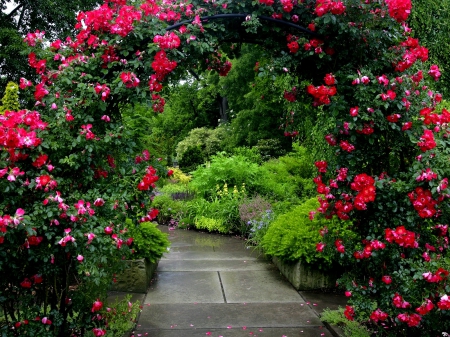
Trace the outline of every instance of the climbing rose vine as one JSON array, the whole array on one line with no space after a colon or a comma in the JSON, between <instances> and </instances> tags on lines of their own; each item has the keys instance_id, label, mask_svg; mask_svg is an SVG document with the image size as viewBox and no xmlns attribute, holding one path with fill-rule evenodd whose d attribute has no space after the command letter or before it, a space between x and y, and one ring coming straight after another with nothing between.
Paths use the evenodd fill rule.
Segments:
<instances>
[{"instance_id":1,"label":"climbing rose vine","mask_svg":"<svg viewBox=\"0 0 450 337\"><path fill-rule=\"evenodd\" d=\"M165 171L147 150L137 148L122 124L121 107L145 103L158 114L165 109L164 88L169 81L177 81L186 71L212 70L225 77L231 66L221 48L233 52L236 46L224 41L238 41L243 31L271 53L270 62L256 66L260 76L296 76L304 82L279 94L293 107L287 112L291 117L299 107L298 100L309 100L331 127L325 139L335 154L316 163L319 173L315 179L320 205L316 216L351 222L359 240L352 240L323 228L318 250L335 252L347 271L339 282L350 296L345 312L346 318L364 321L381 334L433 336L450 328L448 270L448 175L447 154L449 112L441 107L443 99L431 86L440 76L439 66L427 64L428 52L412 34L405 22L412 8L408 0L344 1L313 0L203 1L106 0L99 8L77 14L76 34L63 40L46 41L44 32L29 33L24 41L30 46L29 65L36 70L39 80L20 79L21 94L34 102L27 109L6 112L0 119L0 185L3 197L0 203L0 267L2 271L0 301L5 313L5 324L0 327L6 335L71 336L103 336L109 328L103 314L105 296L123 259L128 257L133 244L125 224L129 218L133 224L154 219L158 212L151 207L152 188ZM217 14L238 14L225 19L203 19ZM291 118L285 135L294 137L299 133L291 129Z\"/></svg>"}]
</instances>

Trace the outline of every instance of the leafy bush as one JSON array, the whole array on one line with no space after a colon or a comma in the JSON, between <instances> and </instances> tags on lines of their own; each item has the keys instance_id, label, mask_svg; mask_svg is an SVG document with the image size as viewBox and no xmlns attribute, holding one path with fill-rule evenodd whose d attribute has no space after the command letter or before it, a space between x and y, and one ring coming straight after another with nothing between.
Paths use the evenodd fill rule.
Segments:
<instances>
[{"instance_id":1,"label":"leafy bush","mask_svg":"<svg viewBox=\"0 0 450 337\"><path fill-rule=\"evenodd\" d=\"M190 182L192 178L191 176L186 174L179 168L177 168L169 167L169 170L172 170L173 174L172 175L172 179L173 181L182 185L186 185Z\"/></svg>"},{"instance_id":2,"label":"leafy bush","mask_svg":"<svg viewBox=\"0 0 450 337\"><path fill-rule=\"evenodd\" d=\"M173 200L171 194L163 193L165 194L160 194L154 197L153 202L153 207L159 210L157 218L158 224L165 225L169 224L170 220L178 217L184 207L182 202L177 200Z\"/></svg>"},{"instance_id":3,"label":"leafy bush","mask_svg":"<svg viewBox=\"0 0 450 337\"><path fill-rule=\"evenodd\" d=\"M170 245L167 234L160 231L157 227L157 223L143 222L135 226L130 226L130 233L133 238L132 248L134 252L132 256L136 259L144 258L153 263L159 260L167 250Z\"/></svg>"},{"instance_id":4,"label":"leafy bush","mask_svg":"<svg viewBox=\"0 0 450 337\"><path fill-rule=\"evenodd\" d=\"M200 195L204 195L206 198L214 195L217 185L223 186L225 183L229 186L241 186L245 184L248 194L252 194L256 189L255 184L261 171L258 165L252 162L246 157L239 155L228 156L224 153L220 153L220 154L212 156L210 163L197 168L192 174L193 178L190 184L191 187L197 191Z\"/></svg>"},{"instance_id":5,"label":"leafy bush","mask_svg":"<svg viewBox=\"0 0 450 337\"><path fill-rule=\"evenodd\" d=\"M106 321L108 325L108 329L105 336L108 337L122 337L128 332L133 329L137 321L137 317L141 309L139 301L131 302L131 295L127 294L120 302L117 298L113 304L108 303L107 309L102 311L102 315L104 316Z\"/></svg>"},{"instance_id":6,"label":"leafy bush","mask_svg":"<svg viewBox=\"0 0 450 337\"><path fill-rule=\"evenodd\" d=\"M225 225L223 220L219 218L211 218L203 216L199 216L194 220L196 229L205 229L210 232L229 233L228 229Z\"/></svg>"},{"instance_id":7,"label":"leafy bush","mask_svg":"<svg viewBox=\"0 0 450 337\"><path fill-rule=\"evenodd\" d=\"M316 173L315 168L313 162L313 155L310 148L305 147L301 145L294 143L293 146L293 150L286 156L281 157L280 160L284 163L287 168L289 172L302 178L308 178L312 177ZM291 158L295 158L295 161L289 160Z\"/></svg>"},{"instance_id":8,"label":"leafy bush","mask_svg":"<svg viewBox=\"0 0 450 337\"><path fill-rule=\"evenodd\" d=\"M190 229L191 227L195 227L195 220L189 217L182 217L178 222L178 223L177 227L180 229Z\"/></svg>"},{"instance_id":9,"label":"leafy bush","mask_svg":"<svg viewBox=\"0 0 450 337\"><path fill-rule=\"evenodd\" d=\"M262 220L266 213L266 211L271 210L272 207L270 203L264 200L260 195L256 195L254 198L248 199L244 199L239 206L239 216L241 223L241 227L240 232L243 236L247 236L253 232L252 236L255 237L255 231L259 226L254 227L254 222Z\"/></svg>"},{"instance_id":10,"label":"leafy bush","mask_svg":"<svg viewBox=\"0 0 450 337\"><path fill-rule=\"evenodd\" d=\"M256 196L250 199L244 199L239 207L239 213L240 219L245 225L248 221L253 220L259 220L268 209L269 211L272 207L270 203L263 199L260 195L256 195Z\"/></svg>"},{"instance_id":11,"label":"leafy bush","mask_svg":"<svg viewBox=\"0 0 450 337\"><path fill-rule=\"evenodd\" d=\"M282 145L279 139L260 139L254 147L259 153L261 157L264 161L266 161L272 158L277 158L286 154L286 150Z\"/></svg>"},{"instance_id":12,"label":"leafy bush","mask_svg":"<svg viewBox=\"0 0 450 337\"><path fill-rule=\"evenodd\" d=\"M278 216L271 224L261 242L261 246L267 255L277 257L282 260L288 262L301 261L312 264L316 267L322 268L330 266L332 262L330 256L318 253L316 250L316 244L321 238L319 232L323 227L328 226L328 233L333 233L337 232L341 235L349 239L355 237L354 233L349 230L350 223L341 223L338 221L331 223L325 220L310 219L310 212L318 208L319 204L316 199L309 199L304 203L296 207L289 212Z\"/></svg>"},{"instance_id":13,"label":"leafy bush","mask_svg":"<svg viewBox=\"0 0 450 337\"><path fill-rule=\"evenodd\" d=\"M227 131L224 129L219 127L214 129L204 128L196 128L191 130L186 138L179 142L176 147L177 157L182 168L181 162L188 162L186 156L194 158L201 157L202 159L201 163L207 160L212 155L222 150L222 144L223 134ZM198 150L198 153L193 154L194 148ZM189 159L189 161L193 161L193 159ZM184 164L185 168L188 165ZM188 153L190 151L193 153Z\"/></svg>"},{"instance_id":14,"label":"leafy bush","mask_svg":"<svg viewBox=\"0 0 450 337\"><path fill-rule=\"evenodd\" d=\"M311 155L306 148L296 146L293 152L285 156L275 159L270 160L262 165L259 177L258 192L268 197L272 200L285 200L293 197L304 198L310 197L316 194L312 180L314 172Z\"/></svg>"},{"instance_id":15,"label":"leafy bush","mask_svg":"<svg viewBox=\"0 0 450 337\"><path fill-rule=\"evenodd\" d=\"M19 109L19 85L13 82L8 82L7 86L6 87L5 93L1 101L3 105L0 105L0 114L5 114L3 113L7 110L15 111Z\"/></svg>"},{"instance_id":16,"label":"leafy bush","mask_svg":"<svg viewBox=\"0 0 450 337\"><path fill-rule=\"evenodd\" d=\"M205 221L210 221L201 218L209 218L218 219L217 225L220 229L215 229L223 233L237 233L241 234L241 230L239 218L239 205L241 201L246 195L245 186L242 186L240 192L236 185L230 193L226 184L223 187L217 186L216 195L208 199L198 198L187 204L188 212L189 216L194 219L195 225L197 228L204 228ZM199 222L201 227L198 227ZM207 225L210 227L213 225Z\"/></svg>"},{"instance_id":17,"label":"leafy bush","mask_svg":"<svg viewBox=\"0 0 450 337\"><path fill-rule=\"evenodd\" d=\"M250 162L256 163L257 164L261 164L263 161L261 156L257 149L254 147L251 148L247 147L236 147L232 149L231 148L231 153L236 156L240 156L248 158Z\"/></svg>"},{"instance_id":18,"label":"leafy bush","mask_svg":"<svg viewBox=\"0 0 450 337\"><path fill-rule=\"evenodd\" d=\"M183 154L178 163L179 165L184 171L189 172L194 170L205 161L205 157L202 151L198 145L196 146L189 146Z\"/></svg>"},{"instance_id":19,"label":"leafy bush","mask_svg":"<svg viewBox=\"0 0 450 337\"><path fill-rule=\"evenodd\" d=\"M370 337L371 335L368 329L363 326L360 322L348 320L344 313L344 308L339 308L338 310L334 310L326 309L321 313L321 320L325 322L329 323L333 325L337 325L341 327L344 333L344 337Z\"/></svg>"},{"instance_id":20,"label":"leafy bush","mask_svg":"<svg viewBox=\"0 0 450 337\"><path fill-rule=\"evenodd\" d=\"M258 218L250 220L247 224L248 232L248 243L252 245L258 246L261 242L266 234L268 229L270 225L274 219L274 214L272 210L268 209L261 215Z\"/></svg>"},{"instance_id":21,"label":"leafy bush","mask_svg":"<svg viewBox=\"0 0 450 337\"><path fill-rule=\"evenodd\" d=\"M170 195L174 193L187 192L191 191L190 190L189 186L185 184L176 182L177 183L172 183L170 181L160 188L158 188L158 191L162 194Z\"/></svg>"}]
</instances>

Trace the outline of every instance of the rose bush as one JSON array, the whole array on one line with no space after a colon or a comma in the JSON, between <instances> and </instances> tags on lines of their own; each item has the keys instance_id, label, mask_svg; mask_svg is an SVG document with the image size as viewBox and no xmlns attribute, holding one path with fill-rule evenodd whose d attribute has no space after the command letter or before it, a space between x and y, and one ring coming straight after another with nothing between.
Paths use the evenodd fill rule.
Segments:
<instances>
[{"instance_id":1,"label":"rose bush","mask_svg":"<svg viewBox=\"0 0 450 337\"><path fill-rule=\"evenodd\" d=\"M123 223L127 217L141 222L151 220L158 213L150 207L151 191L159 175L166 173L146 151L138 150L122 126L121 106L145 101L157 114L164 109L163 87L170 81L179 79L185 70L212 69L225 76L231 68L218 46L230 53L239 52L234 41L248 41L265 45L271 61L257 66L259 76L282 76L287 73L311 85L280 92L290 107L285 119L286 136L295 137L295 113L304 99L311 99L321 118L326 118L331 129L325 140L336 149L335 156L316 163L320 173L315 179L320 205L318 212L327 218L352 219L359 241L325 234L318 248L337 250L349 271L341 282L352 296L345 313L350 320L356 317L369 320L384 333L395 335L420 332L432 335L449 328L448 267L444 265L448 243L448 209L447 126L450 113L438 107L442 97L432 90L432 82L439 78L440 72L436 64L426 68L427 52L412 35L405 23L412 6L409 0L364 1L354 0L164 1L145 0L129 4L124 0L106 0L102 6L92 11L79 13L76 36L62 41L46 41L44 32L29 33L25 41L34 48L29 57L29 64L40 76L39 84L21 79L20 88L32 94L35 102L33 109L7 112L1 117L0 138L1 145L0 184L2 190L0 232L0 267L5 277L1 279L0 302L5 311L2 331L9 335L67 336L88 334L98 336L105 335L107 322L99 313L108 286L132 242Z\"/></svg>"}]
</instances>

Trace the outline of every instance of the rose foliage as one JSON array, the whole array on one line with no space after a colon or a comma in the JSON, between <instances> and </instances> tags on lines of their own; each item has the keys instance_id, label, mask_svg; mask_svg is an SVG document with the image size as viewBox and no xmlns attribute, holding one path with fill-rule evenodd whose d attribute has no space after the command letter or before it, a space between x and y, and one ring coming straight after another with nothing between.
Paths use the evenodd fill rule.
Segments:
<instances>
[{"instance_id":1,"label":"rose foliage","mask_svg":"<svg viewBox=\"0 0 450 337\"><path fill-rule=\"evenodd\" d=\"M271 61L257 66L261 76L282 76L288 72L311 85L279 94L292 104L293 109L286 112L290 119L295 116L296 100L306 98L324 114L332 127L325 140L335 149L335 156L316 163L319 173L315 179L320 205L316 215L352 221L359 240L328 235L325 227L321 232L324 237L317 249L336 251L348 271L340 282L351 296L346 317L366 320L382 333L395 336L408 333L432 335L449 328L450 308L448 270L444 263L448 245L448 126L450 113L439 108L442 96L432 90L432 83L440 78L439 66L427 64L428 52L414 37L404 22L412 9L410 0L317 0L201 1L107 0L98 9L77 14L76 37L46 42L44 32L29 33L25 40L33 48L28 62L40 77L38 84L22 78L20 85L23 94L33 95L35 104L31 110L8 111L0 119L0 187L3 195L0 201L0 303L4 310L2 331L9 335L69 336L86 335L103 336L108 328L102 302L121 260L127 256L133 243L124 224L127 217L136 222L150 220L158 214L150 206L151 192L159 175L166 174L148 152L136 148L122 125L120 110L121 104L146 103L157 113L164 110L163 88L169 82L179 79L186 70L214 70L224 77L232 66L219 51L219 46L233 53L236 45L229 42L244 40L265 45ZM241 14L218 19L203 19L214 14ZM295 130L287 130L286 135L296 135Z\"/></svg>"}]
</instances>

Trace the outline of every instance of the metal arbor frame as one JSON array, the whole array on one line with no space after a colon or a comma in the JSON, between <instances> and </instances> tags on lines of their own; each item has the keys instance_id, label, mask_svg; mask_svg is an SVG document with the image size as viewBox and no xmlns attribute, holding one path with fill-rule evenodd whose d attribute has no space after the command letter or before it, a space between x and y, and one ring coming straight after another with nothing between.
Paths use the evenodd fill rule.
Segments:
<instances>
[{"instance_id":1,"label":"metal arbor frame","mask_svg":"<svg viewBox=\"0 0 450 337\"><path fill-rule=\"evenodd\" d=\"M271 17L265 16L257 16L258 19L275 23L279 25L290 27L312 36L318 36L316 33L296 24L282 20L275 19ZM236 13L238 14L217 14L217 15L201 17L200 19L203 23L211 20L223 19L236 18L241 18L245 20L250 14ZM194 19L190 20L187 20L176 23L166 28L166 31L170 31L174 29L178 28L185 24L193 23Z\"/></svg>"}]
</instances>

